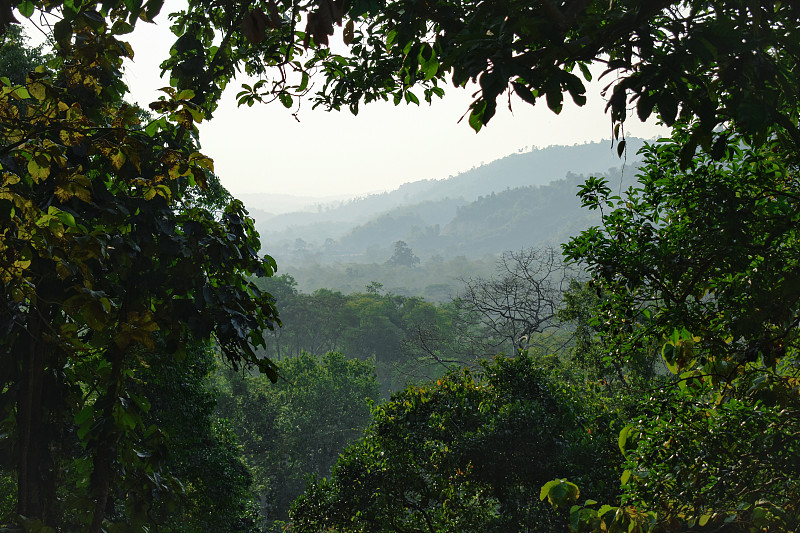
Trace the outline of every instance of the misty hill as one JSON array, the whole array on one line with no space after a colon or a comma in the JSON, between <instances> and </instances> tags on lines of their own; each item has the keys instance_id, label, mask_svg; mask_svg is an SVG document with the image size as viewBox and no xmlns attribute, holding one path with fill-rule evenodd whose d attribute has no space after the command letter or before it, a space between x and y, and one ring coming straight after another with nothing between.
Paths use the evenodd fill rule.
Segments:
<instances>
[{"instance_id":1,"label":"misty hill","mask_svg":"<svg viewBox=\"0 0 800 533\"><path fill-rule=\"evenodd\" d=\"M582 209L576 192L588 175L605 176L613 190L628 188L637 172L631 155L624 168L619 167L620 160L604 145L596 143L569 147L553 147L528 153L516 154L446 180L409 183L391 192L324 206L318 203L314 212L298 212L257 221L265 251L276 259L281 273L291 274L305 293L324 288L347 292L363 290L374 281L383 284L385 290L397 294L423 296L431 300L445 301L461 290L460 278L490 274L499 252L530 247L558 246L577 233L599 221L599 213ZM404 241L420 260L420 264L400 265L388 263L396 241ZM291 224L280 231L273 231L279 220ZM631 151L642 144L641 140L629 139ZM617 168L609 168L608 162L617 163Z\"/></svg>"},{"instance_id":2,"label":"misty hill","mask_svg":"<svg viewBox=\"0 0 800 533\"><path fill-rule=\"evenodd\" d=\"M457 214L441 231L440 249L446 249L453 254L464 254L470 251L475 254L495 254L505 250L518 250L525 247L547 245L557 246L582 230L599 221L599 213L582 209L576 195L579 185L585 181L585 176L577 174L569 174L566 178L541 186L522 187L488 195L459 208ZM619 178L618 174L608 174L609 182Z\"/></svg>"},{"instance_id":3,"label":"misty hill","mask_svg":"<svg viewBox=\"0 0 800 533\"><path fill-rule=\"evenodd\" d=\"M578 187L586 181L583 175L570 173L563 179L554 181L546 185L513 188L483 196L472 202L464 203L448 199L396 208L355 227L334 244L330 243L327 253L334 256L339 253L341 259L370 249L383 248L390 254L391 244L402 239L423 259L435 255L444 257L494 255L504 250L543 245L558 245L585 228L598 222L598 213L582 209L577 195ZM630 170L624 177L618 168L603 174L612 186L629 185L634 171Z\"/></svg>"},{"instance_id":4,"label":"misty hill","mask_svg":"<svg viewBox=\"0 0 800 533\"><path fill-rule=\"evenodd\" d=\"M565 177L569 173L587 175L602 173L611 168L621 167L622 162L608 141L568 146L553 146L522 153L517 153L476 168L445 180L434 181L420 200L449 197L461 197L472 202L479 197L509 189L546 184ZM632 162L637 159L636 154L644 143L644 139L636 138L626 139L628 160Z\"/></svg>"},{"instance_id":5,"label":"misty hill","mask_svg":"<svg viewBox=\"0 0 800 533\"><path fill-rule=\"evenodd\" d=\"M329 204L349 199L345 196L325 197L305 196L271 193L242 193L234 195L239 199L244 202L253 216L257 217L261 217L265 219L288 213L298 212L313 211L321 204Z\"/></svg>"},{"instance_id":6,"label":"misty hill","mask_svg":"<svg viewBox=\"0 0 800 533\"><path fill-rule=\"evenodd\" d=\"M463 199L456 199L447 198L439 200L427 201L395 208L352 228L338 240L338 249L345 254L353 254L372 246L380 246L400 240L411 240L419 241L424 235L439 234L439 228L449 223L457 214L460 207L467 205Z\"/></svg>"},{"instance_id":7,"label":"misty hill","mask_svg":"<svg viewBox=\"0 0 800 533\"><path fill-rule=\"evenodd\" d=\"M556 247L584 229L599 222L600 213L581 208L576 192L586 177L570 173L565 178L545 185L514 188L480 197L462 206L451 200L432 201L393 209L355 227L339 240L330 239L322 247L305 242L286 243L282 246L269 245L267 249L277 260L281 270L293 276L301 290L308 293L324 288L345 292L362 291L373 282L379 282L388 292L409 296L422 296L433 301L446 301L462 289L464 278L491 275L499 252L533 247ZM388 261L398 240L404 241L421 261L417 264L398 265ZM633 183L636 169L630 168L623 173L617 169L604 174L613 190L625 189Z\"/></svg>"},{"instance_id":8,"label":"misty hill","mask_svg":"<svg viewBox=\"0 0 800 533\"><path fill-rule=\"evenodd\" d=\"M448 259L458 256L470 257L495 256L503 251L535 246L557 246L582 230L599 222L599 213L583 209L576 194L585 176L569 173L566 177L542 186L519 187L480 197L472 202L464 203L460 200L444 199L395 208L353 227L338 239L329 236L322 245L298 238L281 242L265 243L266 248L283 267L314 264L349 263L384 263L391 257L394 243L403 240L422 261L432 258ZM632 182L636 170L630 167L625 173L616 168L603 174L613 189L627 188Z\"/></svg>"},{"instance_id":9,"label":"misty hill","mask_svg":"<svg viewBox=\"0 0 800 533\"><path fill-rule=\"evenodd\" d=\"M352 228L400 207L424 203L441 201L450 208L454 205L465 205L481 197L509 189L546 184L565 177L568 173L588 175L602 173L613 167L620 167L620 160L608 142L567 146L555 146L514 154L443 180L422 180L405 184L394 191L346 200L309 202L310 198L301 199L308 207L298 211L271 216L264 213L277 213L284 209L284 200L276 195L244 195L244 201L256 219L258 229L265 243L293 242L297 239L320 245L327 239L339 240ZM629 164L633 161L644 140L630 137L627 141ZM423 216L417 223L424 226L439 223Z\"/></svg>"}]
</instances>

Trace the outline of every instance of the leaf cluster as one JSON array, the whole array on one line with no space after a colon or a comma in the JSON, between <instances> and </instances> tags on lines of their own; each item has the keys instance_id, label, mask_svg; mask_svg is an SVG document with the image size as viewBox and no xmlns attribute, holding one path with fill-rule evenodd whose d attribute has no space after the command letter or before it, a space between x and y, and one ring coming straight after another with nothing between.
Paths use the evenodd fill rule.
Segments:
<instances>
[{"instance_id":1,"label":"leaf cluster","mask_svg":"<svg viewBox=\"0 0 800 533\"><path fill-rule=\"evenodd\" d=\"M363 439L349 448L341 457L329 479L315 480L292 508L293 530L306 531L334 528L338 531L360 531L373 528L430 531L506 531L559 530L558 517L537 499L540 485L551 476L571 474L589 482L586 490L599 495L614 485L605 473L613 471L613 447L608 437L613 434L614 418L593 403L579 399L585 392L557 380L525 354L515 359L498 358L479 373L454 372L437 381L417 387L409 387L375 410L374 420Z\"/></svg>"}]
</instances>

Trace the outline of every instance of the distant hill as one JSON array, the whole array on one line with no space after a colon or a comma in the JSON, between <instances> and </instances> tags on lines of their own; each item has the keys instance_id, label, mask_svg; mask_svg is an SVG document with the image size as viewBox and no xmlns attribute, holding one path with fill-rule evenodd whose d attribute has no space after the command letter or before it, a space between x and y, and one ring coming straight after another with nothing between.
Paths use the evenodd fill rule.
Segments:
<instances>
[{"instance_id":1,"label":"distant hill","mask_svg":"<svg viewBox=\"0 0 800 533\"><path fill-rule=\"evenodd\" d=\"M457 214L459 209L467 204L462 198L456 199L447 198L439 200L425 201L411 205L397 207L373 218L362 224L355 226L339 239L338 243L340 250L344 253L353 254L372 246L380 246L400 240L420 240L411 236L420 233L424 235L433 232L438 235L439 228L449 223Z\"/></svg>"},{"instance_id":2,"label":"distant hill","mask_svg":"<svg viewBox=\"0 0 800 533\"><path fill-rule=\"evenodd\" d=\"M332 253L336 250L349 256L372 247L384 247L398 240L403 240L422 258L438 255L447 258L459 255L474 256L493 255L505 250L544 245L558 245L592 224L598 223L599 213L582 209L577 195L578 187L586 180L583 175L569 173L565 178L545 185L513 188L483 196L470 203L462 204L449 200L423 203L395 209L354 228L339 240ZM629 186L633 172L629 172L624 179L619 169L603 173L612 186Z\"/></svg>"},{"instance_id":3,"label":"distant hill","mask_svg":"<svg viewBox=\"0 0 800 533\"><path fill-rule=\"evenodd\" d=\"M514 188L547 184L555 180L564 178L568 173L588 175L595 173L603 173L612 168L621 167L622 162L609 142L599 142L568 146L554 146L511 155L447 179L433 182L421 200L449 197L462 197L470 201L492 193ZM638 138L627 138L627 161L631 163L637 159L636 154L643 145L645 140Z\"/></svg>"},{"instance_id":4,"label":"distant hill","mask_svg":"<svg viewBox=\"0 0 800 533\"><path fill-rule=\"evenodd\" d=\"M629 159L625 167L585 170L607 162L590 156L605 155L608 148L596 144L570 147L555 147L524 154L518 154L445 180L409 183L392 192L319 207L313 212L293 213L257 221L265 250L277 260L280 270L295 277L301 290L309 293L322 287L346 292L362 290L373 281L383 284L385 290L396 294L417 295L436 301L445 301L459 291L463 283L460 278L490 274L499 252L530 247L558 246L577 233L599 221L599 212L582 209L576 192L588 175L604 176L615 191L632 185L637 165ZM392 254L394 242L404 240L421 262L418 266L393 266L387 263ZM552 175L569 166L586 172L565 171L558 179ZM271 231L279 219L290 225L280 231ZM524 172L524 161L539 163ZM641 140L628 140L633 148L641 144ZM619 163L615 156L610 161Z\"/></svg>"},{"instance_id":5,"label":"distant hill","mask_svg":"<svg viewBox=\"0 0 800 533\"><path fill-rule=\"evenodd\" d=\"M586 175L605 172L612 167L619 167L621 162L608 142L566 146L553 146L512 155L442 180L424 180L407 183L390 192L343 200L295 198L277 195L243 195L243 200L255 217L258 229L265 243L280 243L299 239L320 245L327 239L338 239L346 234L349 228L365 223L371 219L400 207L422 203L447 200L449 204L458 203L465 205L487 195L509 189L546 184L563 178L569 173ZM645 141L638 138L627 138L628 163L632 165L636 153ZM277 206L287 202L307 207L274 215Z\"/></svg>"}]
</instances>

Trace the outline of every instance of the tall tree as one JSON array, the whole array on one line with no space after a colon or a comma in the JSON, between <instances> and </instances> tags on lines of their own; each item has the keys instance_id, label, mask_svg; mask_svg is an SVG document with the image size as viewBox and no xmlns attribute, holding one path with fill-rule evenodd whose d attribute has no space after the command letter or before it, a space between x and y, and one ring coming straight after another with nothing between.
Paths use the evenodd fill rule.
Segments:
<instances>
[{"instance_id":1,"label":"tall tree","mask_svg":"<svg viewBox=\"0 0 800 533\"><path fill-rule=\"evenodd\" d=\"M586 102L584 80L592 80L591 64L604 64L610 81L604 91L617 135L633 103L638 117L644 119L654 112L670 127L679 118L690 123L691 134L679 156L685 165L699 145L720 156L731 132L759 142L775 134L799 147L796 65L800 44L796 22L800 8L793 2L709 2L701 0L615 1L610 3L599 0L476 2L400 0L376 4L354 2L345 15L365 20L353 28L350 59L326 63L327 82L319 101L336 109L346 105L356 112L361 103L379 99L418 103L415 87L428 99L442 93L441 82L449 75L455 86L465 86L468 81L478 82L477 98L470 107L469 125L478 130L495 115L498 99L509 91L531 105L544 98L551 111L561 112L565 92L580 106ZM720 132L717 127L731 125Z\"/></svg>"},{"instance_id":2,"label":"tall tree","mask_svg":"<svg viewBox=\"0 0 800 533\"><path fill-rule=\"evenodd\" d=\"M556 373L540 360L524 353L515 359L499 357L473 371L453 372L435 382L407 388L374 411L374 418L363 439L350 446L340 457L329 478L315 480L292 507L292 530L304 533L331 529L342 532L373 531L417 531L429 533L473 531L566 531L558 516L537 498L541 484L554 476L570 476L587 481L586 494L596 497L614 494L614 416L593 400L593 392L567 383L567 378L552 379Z\"/></svg>"},{"instance_id":3,"label":"tall tree","mask_svg":"<svg viewBox=\"0 0 800 533\"><path fill-rule=\"evenodd\" d=\"M263 342L260 332L278 321L271 297L253 285L252 277L268 276L275 270L274 260L256 255L260 243L241 203L231 201L220 214L189 200L206 188L213 161L198 152L196 123L203 118L188 93L169 90L151 107L157 116L143 126L137 110L120 100L126 89L119 73L124 60L132 55L131 47L119 40L139 15L148 20L148 12L130 13L122 6L87 4L63 7L53 33L56 54L52 74L41 65L28 73L23 85L3 78L0 99L0 214L0 278L3 298L0 313L0 409L8 467L16 473L18 521L55 526L67 510L61 495L64 491L86 496L78 517L87 531L98 532L107 526L120 497L128 501L127 518L135 527L145 527L149 500L162 486L160 455L143 452L155 444L153 432L141 420L146 408L127 389L133 361L155 349L153 335L157 330L167 343L167 352L179 355L190 340L214 339L232 364L254 364L274 376L272 363L258 358L253 347ZM61 475L68 459L81 459L89 483ZM20 13L30 16L34 3L20 4Z\"/></svg>"},{"instance_id":4,"label":"tall tree","mask_svg":"<svg viewBox=\"0 0 800 533\"><path fill-rule=\"evenodd\" d=\"M527 249L516 252L504 252L497 264L496 275L488 279L480 278L465 280L465 287L455 300L458 309L469 317L474 318L478 327L472 331L474 342L484 348L486 357L505 350L509 355L537 345L536 336L554 328L558 325L557 314L564 294L578 273L573 267L564 263L559 252L553 249Z\"/></svg>"},{"instance_id":5,"label":"tall tree","mask_svg":"<svg viewBox=\"0 0 800 533\"><path fill-rule=\"evenodd\" d=\"M244 277L269 273L275 265L256 256L257 242L240 205L233 203L219 219L200 207L177 211L187 190L203 183L210 161L197 152L194 122L214 110L222 90L241 66L263 78L239 94L240 103L277 99L288 108L309 88L309 75L319 70L326 79L316 103L357 112L360 103L380 99L414 103L442 94L446 75L460 87L473 79L480 87L468 121L477 131L494 116L499 96L512 91L529 104L543 98L555 113L562 109L564 92L583 104L588 63L604 62L613 78L606 92L617 138L632 103L640 119L654 114L680 131L662 162L653 166L652 198L618 207L596 180L583 191L587 204L609 206L610 214L575 253L596 266L595 279L612 294L604 321L621 360L635 352L639 333L667 332L666 359L681 374L676 383L709 385L708 398L690 386L688 398L728 408L735 399L757 407L763 386L780 398L795 385L796 277L794 270L795 180L800 142L797 69L800 53L796 2L619 1L503 2L404 0L347 3L338 1L278 3L268 0L232 6L194 0L173 21L178 39L164 65L176 87L152 108L160 116L141 129L134 109L120 103L125 89L118 72L131 51L117 36L130 32L138 19L151 20L163 6L159 0L82 2L12 0L1 5L3 30L18 15L31 17L37 9L58 15L51 34L60 60L54 76L39 68L22 85L4 81L0 103L0 161L2 165L0 274L3 285L1 407L19 479L19 510L51 524L58 510L54 471L64 428L73 428L79 411L78 434L90 464L92 508L85 515L91 531L101 530L109 506L115 459L148 470L158 466L135 458L133 443L139 427L122 380L135 347L149 348L156 327L177 348L191 335L201 339L215 335L231 360L256 362L251 346L275 317L271 301ZM761 527L763 516L778 516L772 528L793 528L792 485L781 485L768 507L758 504L729 515L744 527ZM663 208L675 214L647 227L611 259L608 235L626 237L627 221L659 217ZM740 205L753 207L758 236L729 224ZM343 24L349 56L337 56L325 48L335 24ZM689 513L663 515L693 524L713 520L694 502ZM658 263L649 271L626 253L650 253L684 267ZM671 186L678 183L709 193L712 204ZM681 237L717 254L686 253ZM791 428L781 417L796 410L788 399L775 427ZM652 297L654 308L635 308L641 296ZM575 494L558 482L549 493ZM703 219L717 234L690 223ZM306 44L311 57L298 60ZM712 159L697 157L698 146ZM696 243L696 234L713 240Z\"/></svg>"},{"instance_id":6,"label":"tall tree","mask_svg":"<svg viewBox=\"0 0 800 533\"><path fill-rule=\"evenodd\" d=\"M603 210L603 225L579 236L566 247L569 256L586 262L592 274L592 284L602 296L594 310L607 359L628 368L658 345L668 368L676 375L655 392L650 392L619 439L626 461L620 511L603 516L587 506L573 509L573 523L578 531L638 527L651 531L684 531L699 525L735 531L794 531L800 523L797 458L797 394L800 329L800 287L798 280L798 192L796 158L782 150L779 139L761 146L730 146L722 162L699 154L682 170L678 155L690 134L677 130L671 141L646 147L640 188L630 189L618 203L601 180L589 180L581 192L586 205Z\"/></svg>"},{"instance_id":7,"label":"tall tree","mask_svg":"<svg viewBox=\"0 0 800 533\"><path fill-rule=\"evenodd\" d=\"M263 375L243 376L224 371L217 376L222 393L217 411L240 437L243 457L253 472L253 491L260 501L262 525L270 531L278 531L280 523L287 519L290 504L305 489L305 477L311 475L327 476L342 450L361 435L369 421L371 404L378 399L378 387L372 362L356 360L337 353L330 352L320 357L306 353L280 361L279 366L281 378L276 384L270 383Z\"/></svg>"},{"instance_id":8,"label":"tall tree","mask_svg":"<svg viewBox=\"0 0 800 533\"><path fill-rule=\"evenodd\" d=\"M47 59L44 55L41 46L32 47L27 44L28 38L21 26L10 26L0 38L0 72L16 85L24 84L27 73L36 67L45 64Z\"/></svg>"},{"instance_id":9,"label":"tall tree","mask_svg":"<svg viewBox=\"0 0 800 533\"><path fill-rule=\"evenodd\" d=\"M412 267L420 263L420 259L416 256L406 242L402 241L396 241L394 244L394 250L392 255L386 263L387 265L396 266L403 266Z\"/></svg>"}]
</instances>

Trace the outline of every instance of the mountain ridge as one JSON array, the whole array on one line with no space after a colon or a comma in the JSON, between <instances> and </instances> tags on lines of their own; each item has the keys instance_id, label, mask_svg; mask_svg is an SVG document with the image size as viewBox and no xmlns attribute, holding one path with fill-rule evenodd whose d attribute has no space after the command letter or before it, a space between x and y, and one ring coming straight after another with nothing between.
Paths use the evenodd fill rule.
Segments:
<instances>
[{"instance_id":1,"label":"mountain ridge","mask_svg":"<svg viewBox=\"0 0 800 533\"><path fill-rule=\"evenodd\" d=\"M607 142L596 142L570 146L558 145L509 154L505 157L440 180L433 179L410 181L390 191L339 199L304 197L291 197L287 195L253 194L239 195L251 212L256 215L257 226L262 236L277 237L291 228L294 232L300 227L313 225L320 222L359 224L365 222L370 218L400 206L422 202L448 199L461 199L465 205L481 196L508 189L532 185L543 185L565 177L567 173L582 174L601 173L621 164L616 152ZM277 210L269 205L269 201L279 202L281 198L294 198L294 206L306 202L306 208L276 214ZM626 140L627 154L635 154L644 143L643 139L632 137ZM337 238L330 235L323 238Z\"/></svg>"}]
</instances>

